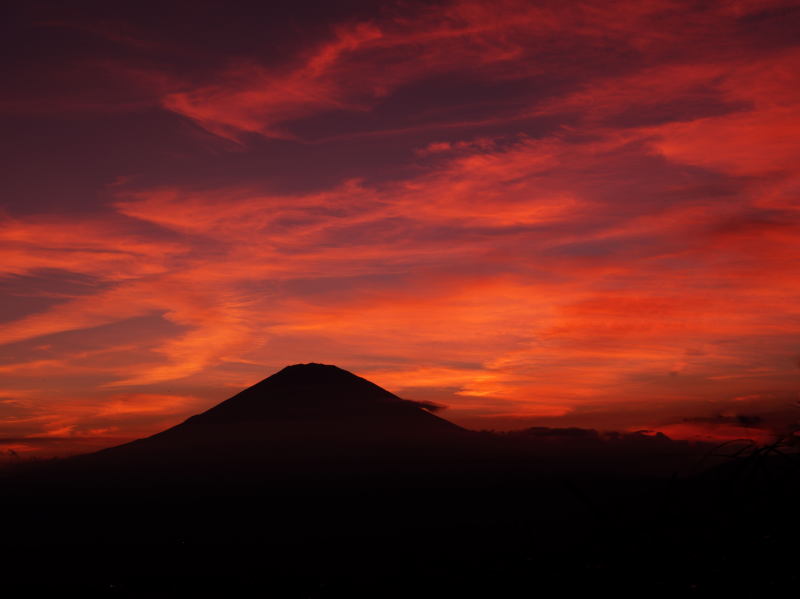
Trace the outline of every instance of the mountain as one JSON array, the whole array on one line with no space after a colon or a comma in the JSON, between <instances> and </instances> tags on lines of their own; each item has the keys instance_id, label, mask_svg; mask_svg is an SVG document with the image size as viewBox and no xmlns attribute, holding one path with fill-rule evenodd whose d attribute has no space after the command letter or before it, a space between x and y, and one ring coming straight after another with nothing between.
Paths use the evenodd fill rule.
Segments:
<instances>
[{"instance_id":1,"label":"mountain","mask_svg":"<svg viewBox=\"0 0 800 599\"><path fill-rule=\"evenodd\" d=\"M402 399L369 381L335 366L311 363L289 366L203 413L191 418L171 431L183 434L192 429L218 429L253 425L255 430L272 429L275 433L298 427L323 430L336 434L346 431L352 435L380 431L380 435L419 435L463 429L430 413L430 405Z\"/></svg>"},{"instance_id":2,"label":"mountain","mask_svg":"<svg viewBox=\"0 0 800 599\"><path fill-rule=\"evenodd\" d=\"M177 463L184 467L187 461L201 463L205 466L224 461L228 464L248 464L254 461L285 465L300 459L317 463L344 458L361 461L384 459L389 455L406 455L459 445L458 440L469 438L475 434L431 413L432 405L402 399L369 381L333 365L310 363L289 366L204 412L191 417L178 425L149 437L78 458L83 463L114 460L115 464L144 459L160 464Z\"/></svg>"},{"instance_id":3,"label":"mountain","mask_svg":"<svg viewBox=\"0 0 800 599\"><path fill-rule=\"evenodd\" d=\"M711 581L724 591L738 590L744 571L754 590L776 579L794 581L798 479L786 473L765 483L753 477L732 481L671 476L668 469L654 467L657 456L669 457L681 448L665 439L633 435L604 440L594 431L537 427L511 434L486 434L465 430L431 413L427 405L403 399L334 365L300 364L288 367L206 411L151 437L91 454L38 464L0 476L0 508L7 516L3 524L5 587L11 579L13 597L52 596L66 588L78 596L206 596L266 594L283 597L517 596L521 589L555 596L568 587L582 595L602 588L637 597L643 588L665 589L664 595L680 596ZM742 542L755 551L741 552Z\"/></svg>"}]
</instances>

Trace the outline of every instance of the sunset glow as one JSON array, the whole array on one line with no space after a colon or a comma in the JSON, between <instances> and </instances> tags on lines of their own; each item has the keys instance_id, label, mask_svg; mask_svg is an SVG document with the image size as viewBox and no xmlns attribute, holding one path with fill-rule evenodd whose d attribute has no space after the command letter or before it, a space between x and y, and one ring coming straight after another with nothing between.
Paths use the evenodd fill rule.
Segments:
<instances>
[{"instance_id":1,"label":"sunset glow","mask_svg":"<svg viewBox=\"0 0 800 599\"><path fill-rule=\"evenodd\" d=\"M42 455L79 451L156 432L209 407L289 364L312 361L342 366L403 397L445 404L444 417L470 428L515 429L536 425L662 431L675 438L765 438L800 419L800 41L800 5L789 0L456 1L298 3L294 8L200 2L189 14L185 3L168 3L156 15L118 4L31 3L17 9L0 112L5 125L3 199L0 209L0 379L0 449Z\"/></svg>"}]
</instances>

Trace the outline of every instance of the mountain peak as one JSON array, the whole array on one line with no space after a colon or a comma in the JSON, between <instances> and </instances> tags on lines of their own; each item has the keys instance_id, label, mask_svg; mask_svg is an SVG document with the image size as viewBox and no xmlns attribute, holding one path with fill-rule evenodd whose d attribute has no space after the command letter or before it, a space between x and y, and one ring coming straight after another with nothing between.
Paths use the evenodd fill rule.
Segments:
<instances>
[{"instance_id":1,"label":"mountain peak","mask_svg":"<svg viewBox=\"0 0 800 599\"><path fill-rule=\"evenodd\" d=\"M395 395L367 380L337 366L312 362L290 365L248 388L218 406L222 407L230 402L240 403L244 398L260 396L263 400L271 401L279 397L292 397L294 402L306 404L324 402L348 403L355 401L393 400L402 401Z\"/></svg>"},{"instance_id":2,"label":"mountain peak","mask_svg":"<svg viewBox=\"0 0 800 599\"><path fill-rule=\"evenodd\" d=\"M307 370L321 370L325 369L329 370L334 369L343 372L348 372L343 369L339 368L338 366L327 364L312 362L307 363L299 363L287 366L281 370L284 371Z\"/></svg>"},{"instance_id":3,"label":"mountain peak","mask_svg":"<svg viewBox=\"0 0 800 599\"><path fill-rule=\"evenodd\" d=\"M361 378L348 371L333 365L312 362L310 363L300 363L288 366L279 371L261 382L271 381L289 384L329 384L350 379L359 379Z\"/></svg>"},{"instance_id":4,"label":"mountain peak","mask_svg":"<svg viewBox=\"0 0 800 599\"><path fill-rule=\"evenodd\" d=\"M212 408L190 419L196 422L216 423L233 422L321 422L345 424L376 425L379 420L386 426L393 426L392 421L401 428L409 418L418 423L449 428L459 428L454 425L430 414L426 404L403 399L367 380L337 366L312 362L290 365Z\"/></svg>"},{"instance_id":5,"label":"mountain peak","mask_svg":"<svg viewBox=\"0 0 800 599\"><path fill-rule=\"evenodd\" d=\"M302 363L288 366L204 412L196 415L178 425L150 437L116 448L129 451L184 451L200 457L210 452L223 452L231 456L238 451L244 455L263 455L271 458L281 452L293 455L324 456L338 447L340 451L348 447L355 457L376 443L393 443L398 447L407 447L408 443L436 443L466 433L462 428L431 413L427 404L403 399L367 380L337 366L317 363ZM113 448L104 452L114 454Z\"/></svg>"},{"instance_id":6,"label":"mountain peak","mask_svg":"<svg viewBox=\"0 0 800 599\"><path fill-rule=\"evenodd\" d=\"M331 372L336 371L344 373L351 374L347 371L337 366L333 365L313 362L307 363L299 363L287 366L277 373L284 372L309 372L316 371L318 372L327 371Z\"/></svg>"}]
</instances>

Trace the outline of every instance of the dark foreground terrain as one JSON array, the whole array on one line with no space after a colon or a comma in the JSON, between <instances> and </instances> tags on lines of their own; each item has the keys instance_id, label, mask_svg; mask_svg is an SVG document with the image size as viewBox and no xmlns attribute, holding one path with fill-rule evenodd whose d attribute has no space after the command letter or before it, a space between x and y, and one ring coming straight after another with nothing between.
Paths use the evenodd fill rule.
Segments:
<instances>
[{"instance_id":1,"label":"dark foreground terrain","mask_svg":"<svg viewBox=\"0 0 800 599\"><path fill-rule=\"evenodd\" d=\"M7 471L0 481L3 515L2 584L9 597L521 597L609 591L619 596L768 596L796 588L798 575L798 468L795 456L768 449L727 448L728 458L702 459L709 449L642 435L601 438L589 431L536 429L507 436L466 431L430 412L428 406L404 400L335 366L312 365L291 366L204 413L152 437L90 455Z\"/></svg>"}]
</instances>

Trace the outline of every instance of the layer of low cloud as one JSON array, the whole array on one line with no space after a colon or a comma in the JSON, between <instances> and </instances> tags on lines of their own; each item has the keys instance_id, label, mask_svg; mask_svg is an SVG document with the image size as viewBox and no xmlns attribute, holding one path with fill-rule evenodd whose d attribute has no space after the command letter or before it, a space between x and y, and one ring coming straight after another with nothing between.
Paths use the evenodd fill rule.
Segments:
<instances>
[{"instance_id":1,"label":"layer of low cloud","mask_svg":"<svg viewBox=\"0 0 800 599\"><path fill-rule=\"evenodd\" d=\"M5 394L37 406L20 435L99 435L111 425L120 433L144 433L218 401L290 362L334 362L411 399L446 403L445 416L474 427L515 428L543 419L590 425L597 416L633 429L658 427L677 436L719 431L714 407L747 396L763 398L796 389L800 324L798 175L800 106L799 55L796 45L768 41L751 23L773 24L780 2L726 2L703 8L667 0L652 3L598 2L555 4L456 2L338 24L281 63L255 55L185 75L121 60L118 76L141 93L146 108L202 128L215 152L249 154L266 143L326 146L333 155L368 134L387 147L411 129L418 140L388 177L371 172L308 191L278 192L270 180L205 179L199 161L196 182L122 180L104 189L105 206L88 215L9 213L0 230L1 269L19 297L30 297L40 309L9 312L0 333ZM451 98L437 99L436 78L457 77L472 85L516 91L514 99L488 94L468 116L445 111ZM425 116L387 108L404 93L438 109ZM313 180L315 164L297 166ZM547 93L535 91L537 81L548 82ZM573 60L584 56L591 72Z\"/></svg>"}]
</instances>

